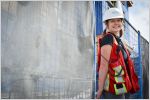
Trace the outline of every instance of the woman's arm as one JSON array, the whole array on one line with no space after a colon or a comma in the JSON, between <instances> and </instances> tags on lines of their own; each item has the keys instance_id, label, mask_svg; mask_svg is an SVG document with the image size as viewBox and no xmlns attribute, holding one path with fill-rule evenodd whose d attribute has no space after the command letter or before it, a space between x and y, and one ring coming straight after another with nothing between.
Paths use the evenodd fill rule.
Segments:
<instances>
[{"instance_id":1,"label":"woman's arm","mask_svg":"<svg viewBox=\"0 0 150 100\"><path fill-rule=\"evenodd\" d=\"M101 56L102 54L101 59L100 68L99 72L98 87L97 98L96 96L97 99L100 98L100 97L102 93L105 81L108 70L108 62L110 58L111 51L112 47L111 45L105 45L101 47Z\"/></svg>"}]
</instances>

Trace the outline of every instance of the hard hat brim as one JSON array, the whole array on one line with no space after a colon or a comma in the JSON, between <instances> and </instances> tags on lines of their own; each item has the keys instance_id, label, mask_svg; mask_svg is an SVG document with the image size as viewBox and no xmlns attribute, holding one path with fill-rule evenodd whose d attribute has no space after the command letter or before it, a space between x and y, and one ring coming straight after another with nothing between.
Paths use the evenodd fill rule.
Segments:
<instances>
[{"instance_id":1,"label":"hard hat brim","mask_svg":"<svg viewBox=\"0 0 150 100\"><path fill-rule=\"evenodd\" d=\"M119 16L110 18L107 19L103 19L103 23L104 22L108 20L121 18L121 19L125 19L124 18L123 16Z\"/></svg>"}]
</instances>

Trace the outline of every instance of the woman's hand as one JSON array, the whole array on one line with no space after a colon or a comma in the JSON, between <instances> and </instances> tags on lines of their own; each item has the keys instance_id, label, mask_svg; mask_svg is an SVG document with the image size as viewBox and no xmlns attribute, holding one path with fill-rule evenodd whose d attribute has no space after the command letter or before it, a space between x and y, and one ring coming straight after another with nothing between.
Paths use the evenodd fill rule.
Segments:
<instances>
[{"instance_id":1,"label":"woman's hand","mask_svg":"<svg viewBox=\"0 0 150 100\"><path fill-rule=\"evenodd\" d=\"M96 99L100 99L101 95L102 95L102 91L98 90L97 92Z\"/></svg>"}]
</instances>

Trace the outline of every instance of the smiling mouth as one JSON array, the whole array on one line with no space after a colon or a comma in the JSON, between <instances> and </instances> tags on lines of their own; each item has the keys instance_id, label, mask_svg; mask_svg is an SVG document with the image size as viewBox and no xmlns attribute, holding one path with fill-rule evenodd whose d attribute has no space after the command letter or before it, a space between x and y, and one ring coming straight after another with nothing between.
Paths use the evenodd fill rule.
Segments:
<instances>
[{"instance_id":1,"label":"smiling mouth","mask_svg":"<svg viewBox=\"0 0 150 100\"><path fill-rule=\"evenodd\" d=\"M122 28L119 26L115 27L112 27L115 29Z\"/></svg>"}]
</instances>

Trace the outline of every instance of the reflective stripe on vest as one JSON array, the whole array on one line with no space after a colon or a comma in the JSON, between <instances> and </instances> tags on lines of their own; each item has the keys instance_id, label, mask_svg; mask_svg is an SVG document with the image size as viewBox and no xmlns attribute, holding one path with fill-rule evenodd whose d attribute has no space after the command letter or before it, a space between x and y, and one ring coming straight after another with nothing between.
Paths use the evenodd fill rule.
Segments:
<instances>
[{"instance_id":1,"label":"reflective stripe on vest","mask_svg":"<svg viewBox=\"0 0 150 100\"><path fill-rule=\"evenodd\" d=\"M124 77L118 76L120 77L115 77L115 81L118 83L123 82L125 82L123 78Z\"/></svg>"},{"instance_id":2,"label":"reflective stripe on vest","mask_svg":"<svg viewBox=\"0 0 150 100\"><path fill-rule=\"evenodd\" d=\"M116 95L122 94L123 93L127 93L127 91L126 87L124 83L122 83L123 87L118 89L117 88L115 83L114 86L114 87Z\"/></svg>"},{"instance_id":3,"label":"reflective stripe on vest","mask_svg":"<svg viewBox=\"0 0 150 100\"><path fill-rule=\"evenodd\" d=\"M109 74L107 74L104 86L104 90L108 91L109 89L109 85L110 83L109 78Z\"/></svg>"},{"instance_id":4,"label":"reflective stripe on vest","mask_svg":"<svg viewBox=\"0 0 150 100\"><path fill-rule=\"evenodd\" d=\"M121 65L118 66L114 68L113 68L115 72L115 75L119 75L118 74L122 69L121 75L120 73L120 76L116 77L114 77L116 82L118 83L123 82L125 82L122 76L123 74L124 76L124 70L123 70Z\"/></svg>"}]
</instances>

